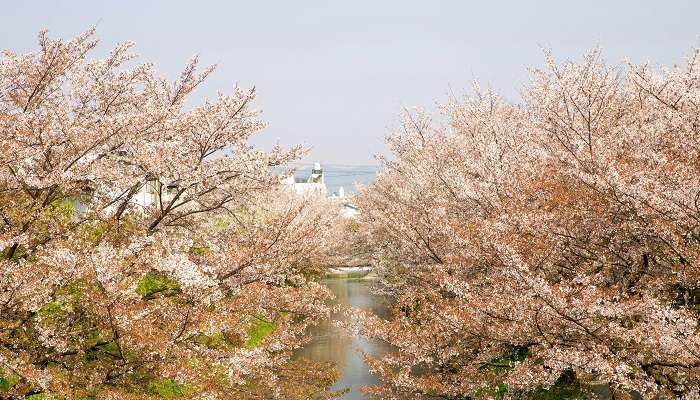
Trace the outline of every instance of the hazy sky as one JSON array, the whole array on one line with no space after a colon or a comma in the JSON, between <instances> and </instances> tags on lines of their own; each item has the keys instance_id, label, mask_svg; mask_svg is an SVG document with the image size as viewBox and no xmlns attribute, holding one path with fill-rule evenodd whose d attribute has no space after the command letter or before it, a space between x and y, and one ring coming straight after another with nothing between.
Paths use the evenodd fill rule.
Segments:
<instances>
[{"instance_id":1,"label":"hazy sky","mask_svg":"<svg viewBox=\"0 0 700 400\"><path fill-rule=\"evenodd\" d=\"M700 1L421 1L186 1L4 1L0 2L0 48L23 52L36 49L36 32L47 27L53 36L68 37L97 25L101 45L96 55L104 54L115 42L135 40L140 60L154 62L163 75L174 78L192 54L199 54L203 64L218 63L218 69L199 94L212 97L217 90L228 90L236 81L246 88L254 84L258 87L257 105L270 125L256 142L262 145L304 143L313 146L314 152L310 159L327 163L358 164L373 163L373 154L384 151L383 136L396 124L398 111L404 106L423 106L429 109L446 99L448 93L463 94L475 78L514 101L528 76L526 67L542 65L541 47L551 48L558 59L578 59L591 47L600 45L606 60L617 65L627 57L634 62L650 61L656 64L680 63L700 35Z\"/></svg>"}]
</instances>

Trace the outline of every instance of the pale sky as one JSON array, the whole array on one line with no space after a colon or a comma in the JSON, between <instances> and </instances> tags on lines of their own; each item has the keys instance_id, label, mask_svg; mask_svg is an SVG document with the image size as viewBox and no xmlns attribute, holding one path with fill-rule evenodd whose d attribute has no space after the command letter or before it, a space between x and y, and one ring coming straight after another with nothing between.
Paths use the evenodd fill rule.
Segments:
<instances>
[{"instance_id":1,"label":"pale sky","mask_svg":"<svg viewBox=\"0 0 700 400\"><path fill-rule=\"evenodd\" d=\"M36 33L46 27L53 36L68 38L96 24L101 45L95 56L104 54L114 43L133 40L141 61L153 62L162 74L173 79L193 54L199 54L203 64L218 64L217 70L199 94L212 97L217 90L229 90L236 81L244 87L258 86L257 105L270 125L255 142L264 147L276 142L286 145L300 142L314 147L309 161L344 164L374 164L373 154L386 151L382 139L395 125L401 107L422 106L432 110L437 102L445 102L448 93L463 94L475 79L514 101L528 78L527 67L542 66L542 48L551 48L557 59L579 59L590 47L601 46L605 60L618 66L626 57L635 62L651 61L654 65L681 63L700 35L700 1L433 1L200 1L4 1L0 2L0 48L26 52L36 48Z\"/></svg>"}]
</instances>

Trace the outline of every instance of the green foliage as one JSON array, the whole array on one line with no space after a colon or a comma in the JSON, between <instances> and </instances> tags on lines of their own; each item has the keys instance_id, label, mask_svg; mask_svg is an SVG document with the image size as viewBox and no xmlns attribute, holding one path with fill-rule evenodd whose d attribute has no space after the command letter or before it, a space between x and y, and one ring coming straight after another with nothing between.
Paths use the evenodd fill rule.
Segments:
<instances>
[{"instance_id":1,"label":"green foliage","mask_svg":"<svg viewBox=\"0 0 700 400\"><path fill-rule=\"evenodd\" d=\"M254 316L252 320L252 324L248 331L249 339L245 343L245 348L253 348L259 346L263 342L265 338L273 332L276 328L276 324L263 318L262 316Z\"/></svg>"},{"instance_id":2,"label":"green foliage","mask_svg":"<svg viewBox=\"0 0 700 400\"><path fill-rule=\"evenodd\" d=\"M50 203L48 207L46 207L45 216L50 217L62 217L68 219L73 218L76 214L76 201L72 199L57 199Z\"/></svg>"},{"instance_id":3,"label":"green foliage","mask_svg":"<svg viewBox=\"0 0 700 400\"><path fill-rule=\"evenodd\" d=\"M224 230L230 226L230 222L226 219L224 217L220 217L216 219L215 226L218 230Z\"/></svg>"},{"instance_id":4,"label":"green foliage","mask_svg":"<svg viewBox=\"0 0 700 400\"><path fill-rule=\"evenodd\" d=\"M577 399L584 398L583 390L577 385L558 384L548 389L538 388L528 393L525 397L529 400L554 400Z\"/></svg>"},{"instance_id":5,"label":"green foliage","mask_svg":"<svg viewBox=\"0 0 700 400\"><path fill-rule=\"evenodd\" d=\"M190 251L193 255L200 256L206 256L211 254L211 250L209 247L197 245L193 245L190 250Z\"/></svg>"},{"instance_id":6,"label":"green foliage","mask_svg":"<svg viewBox=\"0 0 700 400\"><path fill-rule=\"evenodd\" d=\"M24 256L24 255L26 251L25 247L21 245L17 245L16 248L8 247L4 249L3 248L2 257L4 258L8 258L10 253L8 252L13 251L12 256L10 259L12 261L17 261Z\"/></svg>"},{"instance_id":7,"label":"green foliage","mask_svg":"<svg viewBox=\"0 0 700 400\"><path fill-rule=\"evenodd\" d=\"M0 376L0 392L5 392L10 390L11 389L20 382L21 378L19 376L15 375L8 375L4 376Z\"/></svg>"},{"instance_id":8,"label":"green foliage","mask_svg":"<svg viewBox=\"0 0 700 400\"><path fill-rule=\"evenodd\" d=\"M200 335L197 339L198 343L199 343L210 349L232 349L238 347L235 342L237 340L232 339L222 332L218 332L211 335Z\"/></svg>"},{"instance_id":9,"label":"green foliage","mask_svg":"<svg viewBox=\"0 0 700 400\"><path fill-rule=\"evenodd\" d=\"M156 395L162 398L171 399L190 395L197 390L195 386L189 384L181 383L171 379L155 379L150 382L148 386L148 393L152 395Z\"/></svg>"},{"instance_id":10,"label":"green foliage","mask_svg":"<svg viewBox=\"0 0 700 400\"><path fill-rule=\"evenodd\" d=\"M580 399L585 397L585 392L581 386L580 382L577 380L574 372L570 370L565 372L560 376L555 385L547 389L540 388L533 390L528 393L528 398L535 400L549 400L572 399Z\"/></svg>"},{"instance_id":11,"label":"green foliage","mask_svg":"<svg viewBox=\"0 0 700 400\"><path fill-rule=\"evenodd\" d=\"M110 356L114 357L118 357L120 354L120 348L116 341L112 341L102 346L100 346L104 354L110 355Z\"/></svg>"},{"instance_id":12,"label":"green foliage","mask_svg":"<svg viewBox=\"0 0 700 400\"><path fill-rule=\"evenodd\" d=\"M484 364L479 368L486 370L490 370L494 372L499 373L512 369L516 362L522 362L527 356L528 352L528 348L523 346L514 346L508 349L504 356L495 358Z\"/></svg>"},{"instance_id":13,"label":"green foliage","mask_svg":"<svg viewBox=\"0 0 700 400\"><path fill-rule=\"evenodd\" d=\"M581 399L585 398L585 391L575 377L573 372L569 371L562 374L555 384L551 387L546 389L541 387L525 392L511 392L506 384L501 383L494 387L480 390L476 393L477 397L482 397L500 400L506 398L507 394L509 398L527 400L554 400Z\"/></svg>"},{"instance_id":14,"label":"green foliage","mask_svg":"<svg viewBox=\"0 0 700 400\"><path fill-rule=\"evenodd\" d=\"M63 287L58 289L54 295L54 300L46 304L39 309L38 315L48 321L57 321L67 317L77 306L78 308L86 287L87 283L81 280L76 280Z\"/></svg>"},{"instance_id":15,"label":"green foliage","mask_svg":"<svg viewBox=\"0 0 700 400\"><path fill-rule=\"evenodd\" d=\"M38 315L45 318L52 319L59 319L66 316L71 310L70 305L65 304L62 302L57 301L53 301L48 303L43 306L38 311Z\"/></svg>"},{"instance_id":16,"label":"green foliage","mask_svg":"<svg viewBox=\"0 0 700 400\"><path fill-rule=\"evenodd\" d=\"M140 295L145 299L153 298L155 294L162 293L166 296L171 296L180 290L180 286L178 282L165 276L153 274L146 274L139 281L136 288L136 293Z\"/></svg>"},{"instance_id":17,"label":"green foliage","mask_svg":"<svg viewBox=\"0 0 700 400\"><path fill-rule=\"evenodd\" d=\"M505 383L501 383L496 386L484 388L477 390L475 394L477 398L487 398L491 399L500 400L504 398L508 392L508 387Z\"/></svg>"},{"instance_id":18,"label":"green foliage","mask_svg":"<svg viewBox=\"0 0 700 400\"><path fill-rule=\"evenodd\" d=\"M83 235L86 239L90 241L95 242L99 241L107 231L109 226L107 223L101 222L94 223L87 223L82 226Z\"/></svg>"}]
</instances>

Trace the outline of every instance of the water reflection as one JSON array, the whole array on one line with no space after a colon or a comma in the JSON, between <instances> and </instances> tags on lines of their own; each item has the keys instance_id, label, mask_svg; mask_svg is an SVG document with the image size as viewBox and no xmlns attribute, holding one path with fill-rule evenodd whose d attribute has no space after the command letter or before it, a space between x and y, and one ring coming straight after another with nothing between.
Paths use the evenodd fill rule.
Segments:
<instances>
[{"instance_id":1,"label":"water reflection","mask_svg":"<svg viewBox=\"0 0 700 400\"><path fill-rule=\"evenodd\" d=\"M389 346L384 343L358 336L351 336L342 330L332 325L331 321L326 321L311 330L312 340L309 344L299 351L298 355L317 361L336 363L341 373L339 380L333 385L332 390L351 389L341 399L348 400L365 398L360 390L362 386L378 384L377 378L369 373L360 353L362 351L378 356L387 351ZM387 312L385 301L379 296L372 292L372 279L328 279L323 282L336 296L335 303L372 311L381 316L386 316ZM342 318L342 315L334 315L333 319Z\"/></svg>"}]
</instances>

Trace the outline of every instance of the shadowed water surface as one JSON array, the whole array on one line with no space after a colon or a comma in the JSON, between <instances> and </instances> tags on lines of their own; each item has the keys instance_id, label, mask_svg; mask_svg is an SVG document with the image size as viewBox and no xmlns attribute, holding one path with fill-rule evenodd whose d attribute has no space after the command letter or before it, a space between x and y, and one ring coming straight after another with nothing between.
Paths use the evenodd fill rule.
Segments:
<instances>
[{"instance_id":1,"label":"shadowed water surface","mask_svg":"<svg viewBox=\"0 0 700 400\"><path fill-rule=\"evenodd\" d=\"M369 373L368 369L362 358L360 350L376 356L383 354L390 349L388 345L380 341L372 340L359 336L351 336L339 328L335 327L330 321L326 321L310 331L313 340L296 354L316 361L336 363L341 374L339 380L333 385L332 390L351 389L341 399L345 400L366 398L360 390L362 386L378 384L377 378ZM383 298L372 292L372 280L366 279L330 279L323 282L336 296L334 303L372 311L383 317L387 314L386 304ZM343 315L334 315L332 319L340 319Z\"/></svg>"}]
</instances>

